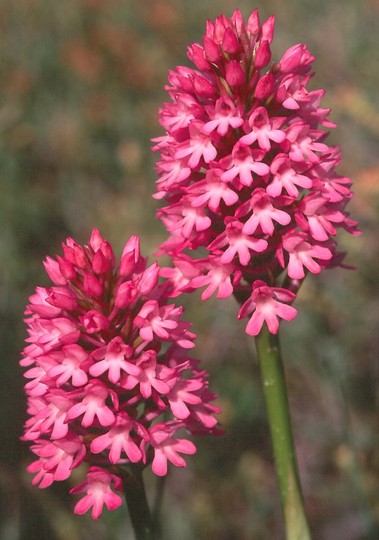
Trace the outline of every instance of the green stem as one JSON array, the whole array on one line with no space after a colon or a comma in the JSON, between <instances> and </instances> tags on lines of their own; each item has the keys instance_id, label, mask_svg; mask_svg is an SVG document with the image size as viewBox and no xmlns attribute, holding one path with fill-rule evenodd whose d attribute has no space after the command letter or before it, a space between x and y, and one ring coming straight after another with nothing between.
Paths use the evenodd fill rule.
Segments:
<instances>
[{"instance_id":1,"label":"green stem","mask_svg":"<svg viewBox=\"0 0 379 540\"><path fill-rule=\"evenodd\" d=\"M157 532L159 538L161 534L161 519L160 519L163 500L164 490L167 478L167 474L166 476L158 477L156 481L156 491L154 501L152 508L152 518Z\"/></svg>"},{"instance_id":2,"label":"green stem","mask_svg":"<svg viewBox=\"0 0 379 540\"><path fill-rule=\"evenodd\" d=\"M128 472L124 472L123 480L126 502L134 531L136 540L158 540L159 536L154 525L154 523L148 504L142 474L142 470L136 466L128 470Z\"/></svg>"},{"instance_id":3,"label":"green stem","mask_svg":"<svg viewBox=\"0 0 379 540\"><path fill-rule=\"evenodd\" d=\"M261 369L261 374L273 447L274 456L286 529L286 540L310 540L311 537L304 508L293 438L283 365L281 356L278 336L271 334L265 326L256 338L256 347Z\"/></svg>"}]
</instances>

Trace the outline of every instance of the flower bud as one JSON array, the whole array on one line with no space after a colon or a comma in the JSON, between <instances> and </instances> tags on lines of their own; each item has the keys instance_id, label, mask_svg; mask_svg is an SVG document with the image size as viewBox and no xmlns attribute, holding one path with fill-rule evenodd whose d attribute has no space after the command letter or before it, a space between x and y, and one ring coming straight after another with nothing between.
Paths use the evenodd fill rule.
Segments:
<instances>
[{"instance_id":1,"label":"flower bud","mask_svg":"<svg viewBox=\"0 0 379 540\"><path fill-rule=\"evenodd\" d=\"M232 55L236 53L238 53L237 52L239 48L239 42L237 37L231 28L228 28L225 32L222 42L222 49L227 53Z\"/></svg>"},{"instance_id":2,"label":"flower bud","mask_svg":"<svg viewBox=\"0 0 379 540\"><path fill-rule=\"evenodd\" d=\"M209 62L213 63L219 61L221 57L218 45L211 39L206 36L204 38L204 44L205 56Z\"/></svg>"},{"instance_id":3,"label":"flower bud","mask_svg":"<svg viewBox=\"0 0 379 540\"><path fill-rule=\"evenodd\" d=\"M211 67L209 62L206 58L204 48L196 43L188 47L187 51L187 55L190 60L194 63L199 70L209 71Z\"/></svg>"},{"instance_id":4,"label":"flower bud","mask_svg":"<svg viewBox=\"0 0 379 540\"><path fill-rule=\"evenodd\" d=\"M257 69L260 69L264 67L270 62L271 56L271 51L269 43L267 40L265 40L260 42L259 46L257 48L254 60L254 64Z\"/></svg>"},{"instance_id":5,"label":"flower bud","mask_svg":"<svg viewBox=\"0 0 379 540\"><path fill-rule=\"evenodd\" d=\"M99 280L93 275L89 274L85 274L83 280L83 290L87 296L96 298L100 298L102 296L103 292L103 288Z\"/></svg>"},{"instance_id":6,"label":"flower bud","mask_svg":"<svg viewBox=\"0 0 379 540\"><path fill-rule=\"evenodd\" d=\"M261 100L267 99L274 91L275 79L271 73L267 73L260 78L257 83L255 88L254 95L257 98Z\"/></svg>"},{"instance_id":7,"label":"flower bud","mask_svg":"<svg viewBox=\"0 0 379 540\"><path fill-rule=\"evenodd\" d=\"M245 81L245 73L240 65L237 60L233 60L227 64L226 69L226 80L229 86L233 88L241 86Z\"/></svg>"}]
</instances>

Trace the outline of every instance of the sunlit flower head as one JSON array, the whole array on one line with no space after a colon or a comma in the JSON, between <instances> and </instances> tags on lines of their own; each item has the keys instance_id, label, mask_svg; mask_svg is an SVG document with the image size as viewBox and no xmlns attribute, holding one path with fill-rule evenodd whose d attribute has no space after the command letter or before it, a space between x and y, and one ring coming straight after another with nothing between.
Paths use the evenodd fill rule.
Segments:
<instances>
[{"instance_id":1,"label":"sunlit flower head","mask_svg":"<svg viewBox=\"0 0 379 540\"><path fill-rule=\"evenodd\" d=\"M171 256L176 269L163 271L175 284L174 295L206 286L201 298L206 299L213 293L222 298L234 294L243 305L238 317L252 315L245 331L255 336L265 321L273 334L280 326L262 312L263 298L272 306L280 287L282 305L292 303L307 272L317 274L325 268L340 265L343 257L337 250L336 238L339 228L358 235L355 222L349 218L345 208L351 197L350 180L335 172L340 160L339 148L326 144L328 129L335 126L328 118L330 111L320 105L325 90L308 88L314 58L303 43L289 47L278 62L272 61L271 47L274 31L274 17L261 23L256 9L245 22L237 9L230 19L222 15L213 22L208 21L202 44L196 43L188 47L188 56L194 67L179 66L170 72L167 90L170 99L160 108L160 122L166 133L155 140L154 150L160 153L156 198L164 202L158 213L170 236L161 246L161 252ZM290 320L294 318L296 309L274 309L275 317Z\"/></svg>"}]
</instances>

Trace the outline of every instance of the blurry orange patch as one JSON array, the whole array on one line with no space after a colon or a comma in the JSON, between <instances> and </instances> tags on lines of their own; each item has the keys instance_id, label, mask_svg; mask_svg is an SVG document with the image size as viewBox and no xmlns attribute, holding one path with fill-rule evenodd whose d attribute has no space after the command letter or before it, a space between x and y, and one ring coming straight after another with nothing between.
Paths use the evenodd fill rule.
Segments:
<instances>
[{"instance_id":1,"label":"blurry orange patch","mask_svg":"<svg viewBox=\"0 0 379 540\"><path fill-rule=\"evenodd\" d=\"M133 44L138 41L138 36L133 33L131 33L129 28L120 29L111 24L104 23L106 24L100 24L91 31L91 37L103 47L106 51L110 53L117 59L124 60L126 56L130 57L133 52Z\"/></svg>"},{"instance_id":2,"label":"blurry orange patch","mask_svg":"<svg viewBox=\"0 0 379 540\"><path fill-rule=\"evenodd\" d=\"M90 122L101 124L106 122L110 119L111 113L111 104L109 98L105 95L101 93L96 93L89 96L84 105L84 111L87 118Z\"/></svg>"},{"instance_id":3,"label":"blurry orange patch","mask_svg":"<svg viewBox=\"0 0 379 540\"><path fill-rule=\"evenodd\" d=\"M62 53L63 61L80 76L86 80L92 82L96 81L101 75L103 68L103 63L101 58L99 55L84 44L76 40L66 42L62 49Z\"/></svg>"},{"instance_id":4,"label":"blurry orange patch","mask_svg":"<svg viewBox=\"0 0 379 540\"><path fill-rule=\"evenodd\" d=\"M333 104L334 108L353 118L358 124L363 126L375 135L379 136L379 112L375 109L374 105L370 102L368 97L362 90L358 88L342 86L334 90Z\"/></svg>"},{"instance_id":5,"label":"blurry orange patch","mask_svg":"<svg viewBox=\"0 0 379 540\"><path fill-rule=\"evenodd\" d=\"M8 73L6 79L6 92L13 98L23 97L25 95L30 91L33 85L33 80L31 74L25 70L20 68L16 68Z\"/></svg>"},{"instance_id":6,"label":"blurry orange patch","mask_svg":"<svg viewBox=\"0 0 379 540\"><path fill-rule=\"evenodd\" d=\"M139 167L142 161L142 150L141 146L137 141L131 140L123 140L119 145L117 149L117 156L122 166L126 169L135 169Z\"/></svg>"},{"instance_id":7,"label":"blurry orange patch","mask_svg":"<svg viewBox=\"0 0 379 540\"><path fill-rule=\"evenodd\" d=\"M108 6L115 3L115 1L113 0L81 0L81 3L91 8L105 8L110 7Z\"/></svg>"},{"instance_id":8,"label":"blurry orange patch","mask_svg":"<svg viewBox=\"0 0 379 540\"><path fill-rule=\"evenodd\" d=\"M357 174L354 180L354 188L358 195L354 200L354 206L359 211L369 215L376 214L379 201L379 164L374 167L363 170Z\"/></svg>"},{"instance_id":9,"label":"blurry orange patch","mask_svg":"<svg viewBox=\"0 0 379 540\"><path fill-rule=\"evenodd\" d=\"M169 27L175 26L178 22L178 14L176 10L170 5L165 1L155 0L157 1L150 2L146 5L143 13L145 21L153 28L166 30Z\"/></svg>"},{"instance_id":10,"label":"blurry orange patch","mask_svg":"<svg viewBox=\"0 0 379 540\"><path fill-rule=\"evenodd\" d=\"M53 152L54 158L66 163L68 162L74 163L81 159L84 144L78 119L74 113L69 115L67 111L58 111L50 118L49 131L49 142L50 146L49 150Z\"/></svg>"},{"instance_id":11,"label":"blurry orange patch","mask_svg":"<svg viewBox=\"0 0 379 540\"><path fill-rule=\"evenodd\" d=\"M126 83L132 88L143 90L148 90L154 84L156 76L156 70L153 65L147 63L149 59L143 55L137 58L128 58L123 67L123 73Z\"/></svg>"},{"instance_id":12,"label":"blurry orange patch","mask_svg":"<svg viewBox=\"0 0 379 540\"><path fill-rule=\"evenodd\" d=\"M16 126L9 131L7 139L7 146L10 151L16 151L26 147L34 143L36 136L35 131L31 125L23 123Z\"/></svg>"},{"instance_id":13,"label":"blurry orange patch","mask_svg":"<svg viewBox=\"0 0 379 540\"><path fill-rule=\"evenodd\" d=\"M109 58L108 73L111 69L111 77L122 78L128 86L141 90L145 90L152 87L156 78L157 69L154 52L147 46L143 47L144 43L140 39L138 33L129 27L122 29L117 28L110 24L103 24L91 30L89 38L108 60Z\"/></svg>"}]
</instances>

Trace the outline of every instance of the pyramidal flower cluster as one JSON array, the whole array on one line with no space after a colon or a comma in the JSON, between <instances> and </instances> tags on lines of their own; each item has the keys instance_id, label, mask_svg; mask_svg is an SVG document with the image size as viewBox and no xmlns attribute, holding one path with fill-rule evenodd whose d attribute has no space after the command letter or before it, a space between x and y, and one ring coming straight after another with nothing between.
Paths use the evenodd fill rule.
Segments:
<instances>
[{"instance_id":1,"label":"pyramidal flower cluster","mask_svg":"<svg viewBox=\"0 0 379 540\"><path fill-rule=\"evenodd\" d=\"M325 90L308 90L313 58L305 45L299 43L288 49L277 63L271 61L271 46L274 30L274 17L261 24L256 9L245 23L238 9L229 19L222 15L213 23L208 21L202 45L195 43L188 48L188 56L195 68L180 66L170 72L167 89L170 99L160 110L160 122L167 134L154 140L154 150L160 152L156 198L165 200L166 205L157 212L170 235L160 251L172 257L174 268L162 271L175 285L173 295L203 287L202 300L215 293L220 299L234 294L241 303L239 318L250 317L245 331L252 336L258 334L265 322L271 333L278 333L279 319L292 320L297 310L291 305L307 272L318 274L325 268L342 264L343 254L337 252L336 231L341 228L358 235L355 224L344 209L352 196L349 179L336 173L336 167L340 161L340 148L326 144L327 129L335 126L328 118L330 111L319 106Z\"/></svg>"},{"instance_id":2,"label":"pyramidal flower cluster","mask_svg":"<svg viewBox=\"0 0 379 540\"><path fill-rule=\"evenodd\" d=\"M26 310L26 321L29 335L21 362L27 379L28 413L23 439L32 443L31 449L37 458L27 469L34 474L33 484L45 489L54 482L68 479L78 466L85 463L84 480L70 491L85 494L75 506L75 512L81 514L92 508L92 516L97 520L105 504L110 511L121 505L123 469L132 466L150 466L157 476L166 476L168 461L181 468L187 464L181 454L195 454L196 447L186 434L205 434L215 430L217 422L213 414L220 412L212 402L215 398L208 388L207 373L198 368L198 362L188 356L186 351L194 346L190 324L182 320L183 308L168 302L169 283L158 283L159 268L157 262L147 267L147 261L141 256L138 236L132 236L125 246L118 267L111 245L94 229L88 246L81 246L69 237L63 247L63 256L45 259L45 269L53 284L49 287L37 287Z\"/></svg>"}]
</instances>

